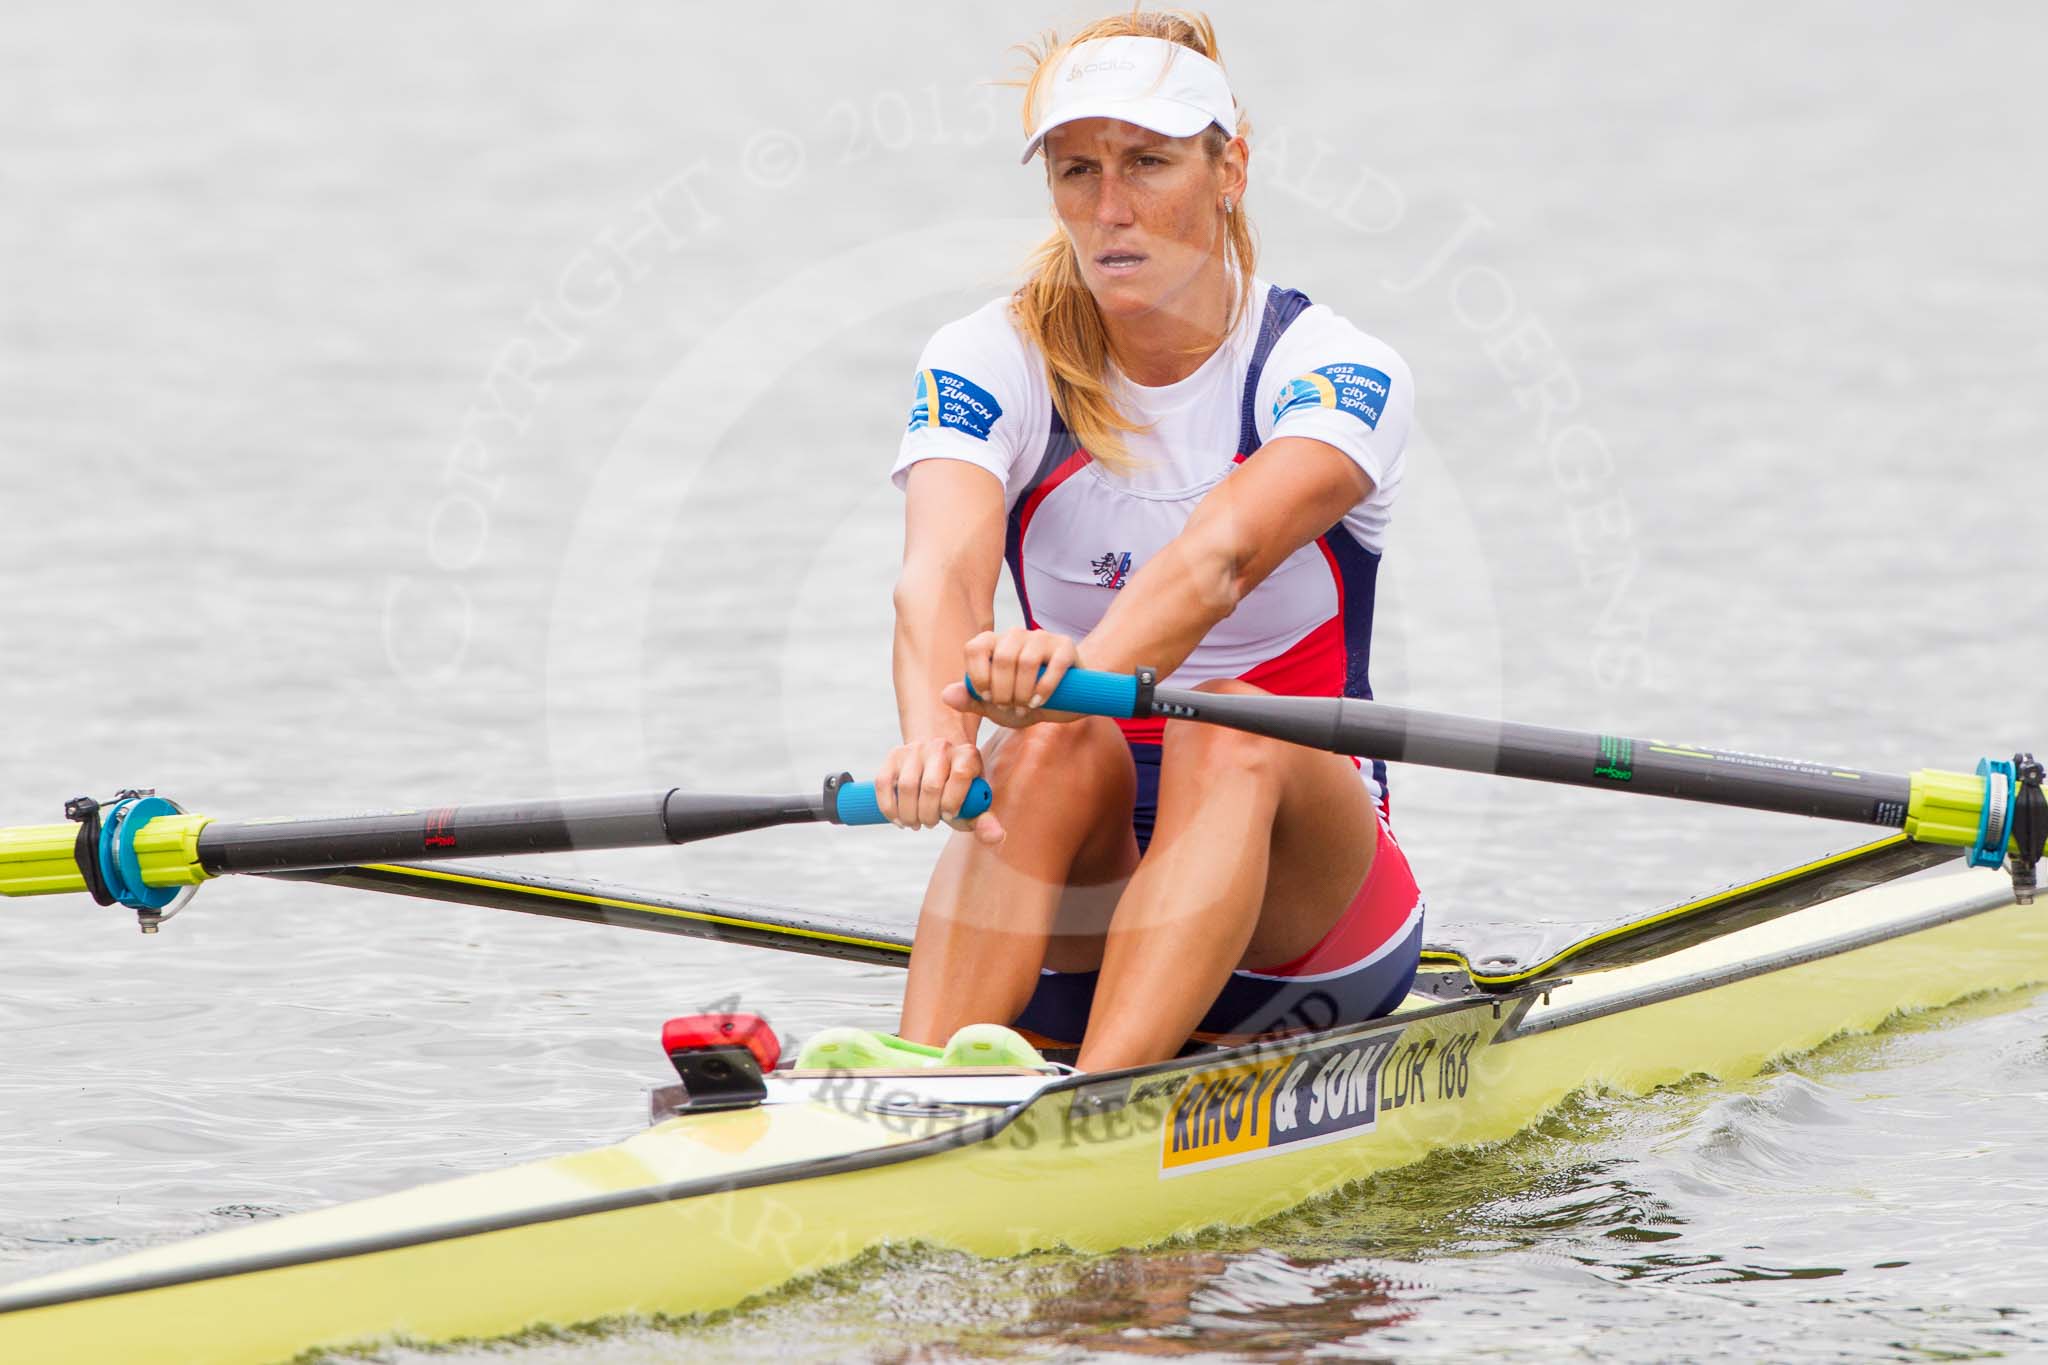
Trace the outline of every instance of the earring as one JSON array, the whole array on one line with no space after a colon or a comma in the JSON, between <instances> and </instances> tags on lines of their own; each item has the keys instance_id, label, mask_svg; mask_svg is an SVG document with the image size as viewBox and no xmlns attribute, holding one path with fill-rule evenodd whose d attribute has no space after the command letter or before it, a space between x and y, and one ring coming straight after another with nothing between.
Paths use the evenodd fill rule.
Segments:
<instances>
[{"instance_id":1,"label":"earring","mask_svg":"<svg viewBox=\"0 0 2048 1365\"><path fill-rule=\"evenodd\" d=\"M1230 197L1226 196L1223 200L1223 209L1226 215L1232 212L1232 201Z\"/></svg>"}]
</instances>

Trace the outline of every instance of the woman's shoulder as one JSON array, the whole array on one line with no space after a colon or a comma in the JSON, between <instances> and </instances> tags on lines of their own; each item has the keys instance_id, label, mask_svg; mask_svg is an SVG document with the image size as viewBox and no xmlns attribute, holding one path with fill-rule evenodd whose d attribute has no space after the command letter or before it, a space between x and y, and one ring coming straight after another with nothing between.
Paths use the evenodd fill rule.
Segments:
<instances>
[{"instance_id":1,"label":"woman's shoulder","mask_svg":"<svg viewBox=\"0 0 2048 1365\"><path fill-rule=\"evenodd\" d=\"M919 358L903 447L896 472L899 477L917 459L942 455L978 464L1005 481L1030 451L1044 444L1052 404L1043 364L1029 348L1011 318L1008 297L995 299L937 329L925 345Z\"/></svg>"},{"instance_id":2,"label":"woman's shoulder","mask_svg":"<svg viewBox=\"0 0 2048 1365\"><path fill-rule=\"evenodd\" d=\"M939 351L963 354L986 360L1007 363L1021 362L1029 358L1034 348L1018 327L1011 296L1005 295L990 300L971 312L942 325L933 333L925 348L928 357Z\"/></svg>"},{"instance_id":3,"label":"woman's shoulder","mask_svg":"<svg viewBox=\"0 0 2048 1365\"><path fill-rule=\"evenodd\" d=\"M1328 363L1349 363L1371 367L1404 385L1412 382L1412 371L1394 346L1325 304L1312 303L1300 312L1275 343L1273 355L1283 369L1289 361L1315 368Z\"/></svg>"},{"instance_id":4,"label":"woman's shoulder","mask_svg":"<svg viewBox=\"0 0 2048 1365\"><path fill-rule=\"evenodd\" d=\"M1374 483L1372 498L1383 507L1400 481L1402 459L1416 406L1412 373L1395 348L1325 305L1313 305L1300 310L1271 349L1255 397L1259 439L1263 441L1278 435L1297 435L1323 441L1355 460Z\"/></svg>"},{"instance_id":5,"label":"woman's shoulder","mask_svg":"<svg viewBox=\"0 0 2048 1365\"><path fill-rule=\"evenodd\" d=\"M1018 329L1007 296L991 300L970 313L940 326L924 346L917 365L917 398L913 408L913 430L921 407L927 407L932 394L948 395L982 415L977 424L984 433L1006 412L1014 416L1008 427L1043 426L1041 410L1050 407L1043 363Z\"/></svg>"}]
</instances>

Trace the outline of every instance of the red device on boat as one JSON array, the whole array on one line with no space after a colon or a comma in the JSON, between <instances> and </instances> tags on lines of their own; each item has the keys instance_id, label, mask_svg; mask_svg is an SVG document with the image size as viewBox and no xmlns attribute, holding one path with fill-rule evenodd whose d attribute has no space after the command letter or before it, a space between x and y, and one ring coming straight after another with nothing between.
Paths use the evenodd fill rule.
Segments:
<instances>
[{"instance_id":1,"label":"red device on boat","mask_svg":"<svg viewBox=\"0 0 2048 1365\"><path fill-rule=\"evenodd\" d=\"M780 1057L781 1043L765 1019L752 1013L712 1013L681 1016L668 1020L662 1029L662 1043L684 1087L690 1110L742 1107L759 1103L767 1096L763 1076L773 1070Z\"/></svg>"}]
</instances>

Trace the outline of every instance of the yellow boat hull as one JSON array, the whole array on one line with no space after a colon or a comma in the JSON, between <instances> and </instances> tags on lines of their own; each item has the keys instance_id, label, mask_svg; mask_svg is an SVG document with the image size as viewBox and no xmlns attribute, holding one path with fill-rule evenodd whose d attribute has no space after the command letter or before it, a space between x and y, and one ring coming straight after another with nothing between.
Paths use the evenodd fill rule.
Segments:
<instances>
[{"instance_id":1,"label":"yellow boat hull","mask_svg":"<svg viewBox=\"0 0 2048 1365\"><path fill-rule=\"evenodd\" d=\"M1875 889L1652 962L1501 1000L1417 993L1401 1013L1371 1026L1136 1071L1075 1078L845 1077L784 1081L761 1107L675 1117L614 1146L263 1224L29 1281L0 1292L0 1360L254 1363L288 1358L309 1348L405 1338L423 1342L502 1336L540 1324L716 1310L887 1241L920 1241L991 1257L1061 1246L1097 1252L1262 1219L1359 1178L1450 1148L1503 1140L1588 1086L1638 1092L1703 1073L1729 1079L1901 1012L2048 981L2048 906L2014 907L2001 874L1969 872Z\"/></svg>"}]
</instances>

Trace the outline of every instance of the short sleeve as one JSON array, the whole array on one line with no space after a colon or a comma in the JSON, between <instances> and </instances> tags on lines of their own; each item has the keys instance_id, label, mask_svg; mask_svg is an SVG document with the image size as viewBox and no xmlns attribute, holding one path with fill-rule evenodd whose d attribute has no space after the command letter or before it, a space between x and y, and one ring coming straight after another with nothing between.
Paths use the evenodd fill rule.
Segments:
<instances>
[{"instance_id":1,"label":"short sleeve","mask_svg":"<svg viewBox=\"0 0 2048 1365\"><path fill-rule=\"evenodd\" d=\"M1023 345L1009 319L1005 298L941 328L923 349L912 384L905 428L891 478L903 488L911 465L926 459L956 459L986 469L1007 486L1021 464L1030 404L1030 372Z\"/></svg>"},{"instance_id":2,"label":"short sleeve","mask_svg":"<svg viewBox=\"0 0 2048 1365\"><path fill-rule=\"evenodd\" d=\"M1263 377L1259 426L1267 440L1282 436L1309 437L1329 444L1355 461L1379 489L1390 493L1399 480L1401 462L1413 421L1414 395L1410 371L1395 351L1320 305L1300 316L1275 346Z\"/></svg>"}]
</instances>

